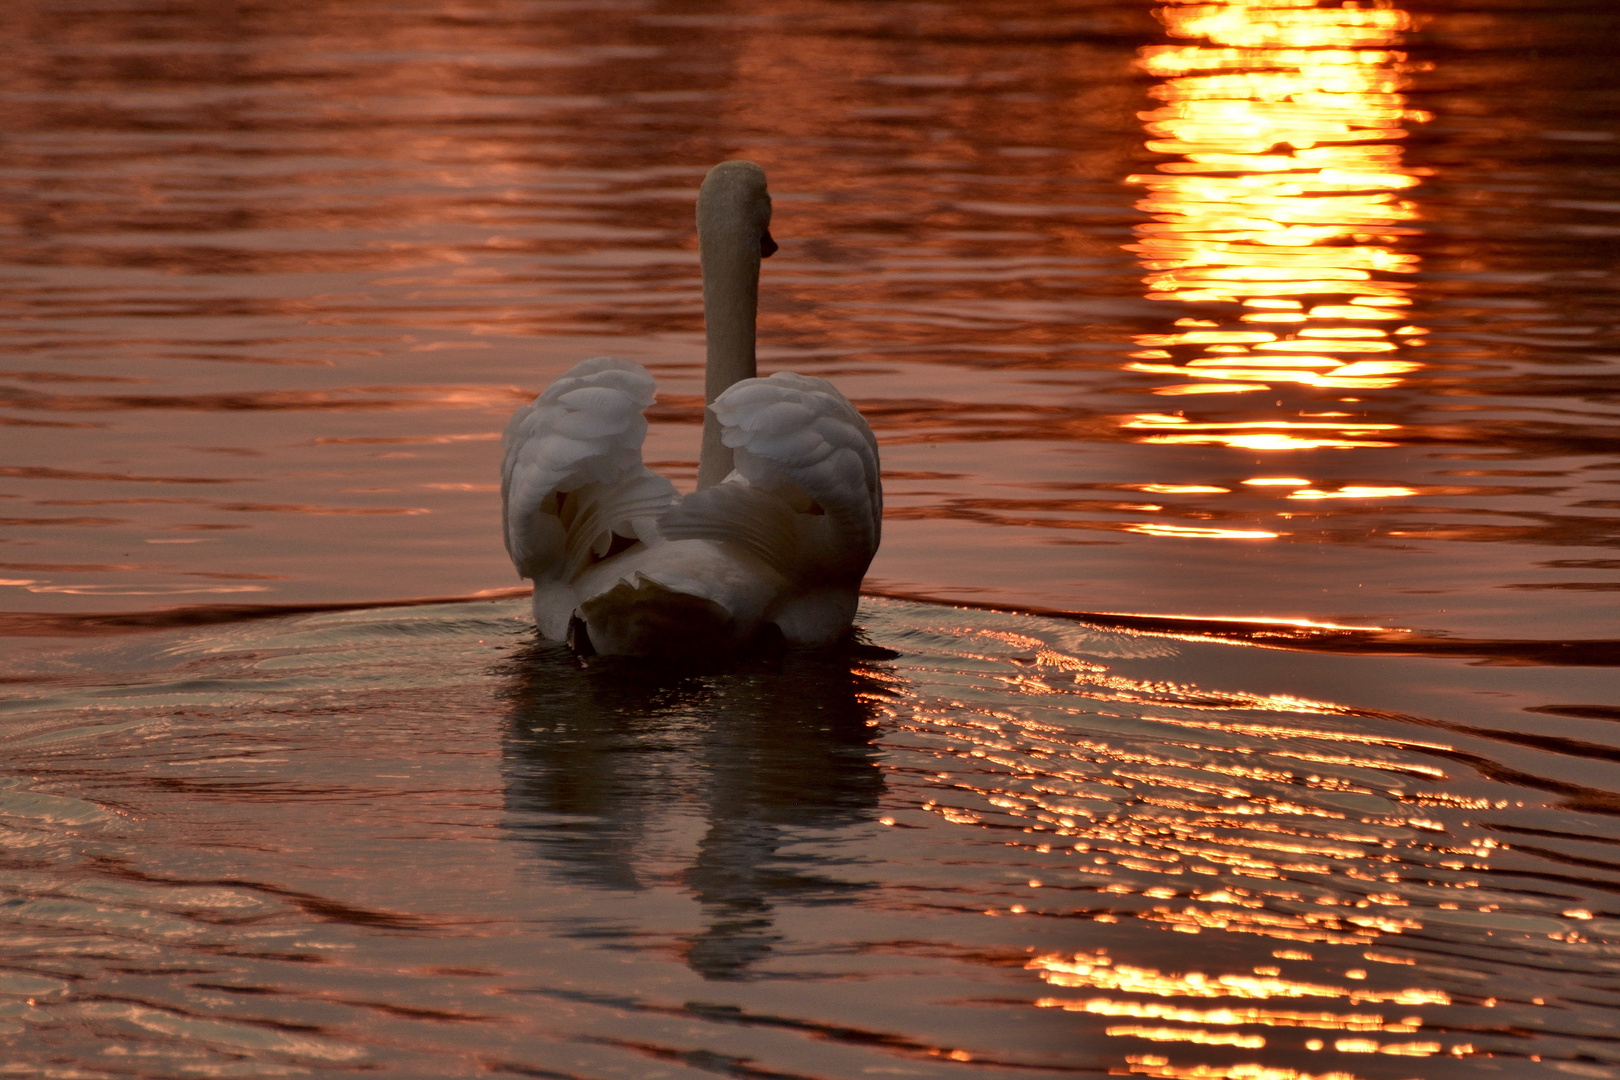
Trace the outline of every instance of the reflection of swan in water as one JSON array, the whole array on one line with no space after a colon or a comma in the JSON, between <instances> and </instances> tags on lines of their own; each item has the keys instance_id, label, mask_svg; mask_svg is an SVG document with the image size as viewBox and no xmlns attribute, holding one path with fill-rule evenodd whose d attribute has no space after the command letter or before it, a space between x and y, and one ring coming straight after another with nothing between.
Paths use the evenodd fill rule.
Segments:
<instances>
[{"instance_id":1,"label":"reflection of swan in water","mask_svg":"<svg viewBox=\"0 0 1620 1080\"><path fill-rule=\"evenodd\" d=\"M876 441L864 420L843 395L823 379L783 373L756 379L755 332L760 260L776 249L768 231L771 209L762 168L733 160L710 170L698 197L707 343L704 430L697 491L680 500L670 482L645 468L640 455L655 383L639 364L605 357L584 361L559 378L532 404L515 413L504 434L503 515L506 546L521 576L534 579L535 618L543 636L603 654L713 653L776 634L796 644L825 645L845 635L855 611L860 582L878 546L882 508Z\"/></svg>"},{"instance_id":2,"label":"reflection of swan in water","mask_svg":"<svg viewBox=\"0 0 1620 1080\"><path fill-rule=\"evenodd\" d=\"M870 819L884 784L871 743L881 683L847 658L792 653L728 671L698 675L650 670L632 661L606 660L581 667L555 644L540 642L515 663L505 765L509 827L581 884L612 890L642 890L652 883L647 841L680 814L700 810L706 828L680 880L700 903L706 928L684 941L686 963L706 979L741 979L775 942L773 904L782 900L833 901L860 886L814 873L779 856L778 849L810 830L832 829Z\"/></svg>"}]
</instances>

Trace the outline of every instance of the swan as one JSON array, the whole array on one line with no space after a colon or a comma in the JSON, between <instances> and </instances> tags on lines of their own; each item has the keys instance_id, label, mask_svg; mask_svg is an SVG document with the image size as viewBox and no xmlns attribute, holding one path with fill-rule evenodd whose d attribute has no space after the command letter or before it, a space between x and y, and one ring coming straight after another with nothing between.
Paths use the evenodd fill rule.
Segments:
<instances>
[{"instance_id":1,"label":"swan","mask_svg":"<svg viewBox=\"0 0 1620 1080\"><path fill-rule=\"evenodd\" d=\"M865 420L844 395L824 379L788 373L756 377L755 335L760 265L778 247L769 232L771 206L764 169L750 161L726 161L709 170L698 195L697 214L706 332L705 409L697 489L686 497L642 463L646 408L654 402L655 382L639 363L607 356L585 360L556 379L533 403L517 410L503 433L503 529L506 548L520 576L534 581L533 608L539 634L587 654L650 656L724 653L776 635L795 645L824 646L846 635L856 610L860 584L880 542L882 499L877 442Z\"/></svg>"}]
</instances>

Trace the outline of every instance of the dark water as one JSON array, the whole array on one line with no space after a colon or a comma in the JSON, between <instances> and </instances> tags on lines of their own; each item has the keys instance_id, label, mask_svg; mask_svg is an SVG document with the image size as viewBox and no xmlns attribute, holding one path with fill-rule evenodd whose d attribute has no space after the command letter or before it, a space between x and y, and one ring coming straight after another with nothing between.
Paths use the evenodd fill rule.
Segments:
<instances>
[{"instance_id":1,"label":"dark water","mask_svg":"<svg viewBox=\"0 0 1620 1080\"><path fill-rule=\"evenodd\" d=\"M1620 93L1609 5L1561 1L859 4L11 2L0 15L0 615L1 1075L791 1076L1125 1074L1193 1080L1391 1080L1472 1075L1618 1077L1617 664ZM706 168L735 155L767 166L782 249L764 268L761 367L827 375L858 401L883 443L888 519L861 620L873 649L694 673L579 665L534 643L499 541L498 436L507 414L579 358L607 352L645 362L663 385L645 456L684 488L695 480L703 342L691 200ZM1077 621L879 598L877 594L1091 615Z\"/></svg>"},{"instance_id":2,"label":"dark water","mask_svg":"<svg viewBox=\"0 0 1620 1080\"><path fill-rule=\"evenodd\" d=\"M1616 1049L1615 750L1581 741L1602 724L1552 715L1527 737L1524 707L1561 693L1580 698L1613 681L1602 671L1286 653L895 601L868 601L859 619L877 648L855 658L792 657L699 674L575 662L533 642L523 600L271 620L217 629L117 637L41 652L4 716L4 754L17 773L0 791L5 1036L23 1074L174 1076L307 1074L768 1077L1130 1075L1188 1078L1615 1076Z\"/></svg>"}]
</instances>

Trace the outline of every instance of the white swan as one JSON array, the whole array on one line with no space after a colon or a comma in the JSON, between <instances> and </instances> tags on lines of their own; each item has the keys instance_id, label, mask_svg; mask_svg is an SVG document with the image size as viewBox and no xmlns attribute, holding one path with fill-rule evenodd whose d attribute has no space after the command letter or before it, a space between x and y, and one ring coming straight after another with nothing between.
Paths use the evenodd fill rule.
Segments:
<instances>
[{"instance_id":1,"label":"white swan","mask_svg":"<svg viewBox=\"0 0 1620 1080\"><path fill-rule=\"evenodd\" d=\"M503 518L506 547L520 575L533 580L535 621L545 638L570 641L579 651L634 655L710 653L737 648L767 634L801 645L827 645L845 634L856 611L860 582L879 544L882 503L877 442L859 412L827 380L785 373L756 378L755 333L760 260L777 250L768 230L771 208L763 169L748 161L727 161L713 168L702 183L697 206L707 342L704 425L697 491L685 497L642 464L641 447L648 426L641 412L654 401L655 382L638 363L607 357L585 360L556 380L534 403L516 411L503 434Z\"/></svg>"}]
</instances>

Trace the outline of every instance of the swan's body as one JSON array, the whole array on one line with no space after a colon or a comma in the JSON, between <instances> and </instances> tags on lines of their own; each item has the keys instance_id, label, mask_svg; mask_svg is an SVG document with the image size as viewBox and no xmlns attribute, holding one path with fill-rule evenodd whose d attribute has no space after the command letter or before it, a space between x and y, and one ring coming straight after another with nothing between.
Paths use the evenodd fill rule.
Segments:
<instances>
[{"instance_id":1,"label":"swan's body","mask_svg":"<svg viewBox=\"0 0 1620 1080\"><path fill-rule=\"evenodd\" d=\"M783 373L755 378L754 335L760 258L776 250L768 231L770 208L763 171L749 162L726 162L709 172L698 200L708 346L704 435L697 491L681 499L670 482L646 469L640 454L656 385L644 369L632 361L602 357L585 361L560 377L532 404L515 412L504 434L503 512L506 546L520 575L535 580L534 613L541 635L606 654L709 653L739 647L774 631L794 644L825 645L843 636L854 614L861 580L879 544L882 504L876 440L861 415L824 379Z\"/></svg>"}]
</instances>

